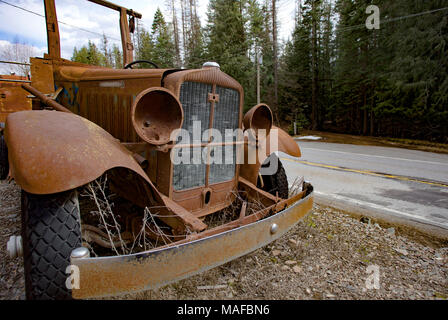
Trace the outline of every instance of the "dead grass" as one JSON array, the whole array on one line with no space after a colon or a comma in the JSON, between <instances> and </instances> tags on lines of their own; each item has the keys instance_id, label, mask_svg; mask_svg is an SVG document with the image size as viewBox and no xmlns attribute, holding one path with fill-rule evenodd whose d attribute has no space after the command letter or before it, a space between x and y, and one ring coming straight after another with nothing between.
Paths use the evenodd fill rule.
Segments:
<instances>
[{"instance_id":1,"label":"dead grass","mask_svg":"<svg viewBox=\"0 0 448 320\"><path fill-rule=\"evenodd\" d=\"M269 245L231 262L203 273L158 289L116 298L135 299L368 299L446 299L448 295L448 248L445 242L435 243L433 238L431 247L412 239L408 238L398 230L393 235L380 225L364 223L346 213L336 210L315 206L314 211L283 237ZM371 265L378 265L380 273L380 289L366 289L367 274L367 267Z\"/></svg>"},{"instance_id":2,"label":"dead grass","mask_svg":"<svg viewBox=\"0 0 448 320\"><path fill-rule=\"evenodd\" d=\"M110 299L324 299L448 299L448 246L446 242L430 239L430 244L424 234L417 237L409 237L408 233L396 226L394 235L389 233L386 225L360 222L359 217L334 209L315 206L313 212L303 219L284 236L272 243L245 256L203 273L158 289L117 297ZM10 184L2 181L0 185L0 241L5 244L10 235L20 234L20 190L14 183ZM23 259L11 260L7 255L6 246L0 247L0 299L24 299ZM368 265L378 265L380 273L380 289L366 289L367 269Z\"/></svg>"}]
</instances>

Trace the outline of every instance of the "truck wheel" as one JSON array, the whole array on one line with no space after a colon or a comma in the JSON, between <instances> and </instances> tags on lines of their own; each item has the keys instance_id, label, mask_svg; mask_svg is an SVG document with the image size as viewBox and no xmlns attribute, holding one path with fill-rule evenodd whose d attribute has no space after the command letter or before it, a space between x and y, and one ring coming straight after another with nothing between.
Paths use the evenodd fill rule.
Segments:
<instances>
[{"instance_id":1,"label":"truck wheel","mask_svg":"<svg viewBox=\"0 0 448 320\"><path fill-rule=\"evenodd\" d=\"M5 140L3 135L1 135L0 138L0 180L4 180L7 176L9 171L8 154L8 152Z\"/></svg>"},{"instance_id":2,"label":"truck wheel","mask_svg":"<svg viewBox=\"0 0 448 320\"><path fill-rule=\"evenodd\" d=\"M285 170L281 162L275 154L273 154L263 163L262 167L268 167L271 161L278 161L278 165L276 173L271 175L262 175L263 185L261 188L261 182L259 177L257 184L259 188L272 194L273 195L277 195L277 191L280 198L287 199L289 192L288 182Z\"/></svg>"},{"instance_id":3,"label":"truck wheel","mask_svg":"<svg viewBox=\"0 0 448 320\"><path fill-rule=\"evenodd\" d=\"M70 255L73 249L81 246L80 210L76 190L70 190L65 192L48 195L40 195L32 194L22 191L22 234L25 276L26 297L31 300L66 299L71 299L71 291L66 286L67 275L66 270L70 263Z\"/></svg>"}]
</instances>

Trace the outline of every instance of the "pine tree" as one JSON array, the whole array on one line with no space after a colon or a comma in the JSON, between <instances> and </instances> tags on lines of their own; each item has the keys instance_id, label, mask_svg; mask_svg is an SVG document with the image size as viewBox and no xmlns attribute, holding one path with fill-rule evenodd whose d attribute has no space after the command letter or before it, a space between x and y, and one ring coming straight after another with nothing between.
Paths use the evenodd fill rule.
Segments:
<instances>
[{"instance_id":1,"label":"pine tree","mask_svg":"<svg viewBox=\"0 0 448 320\"><path fill-rule=\"evenodd\" d=\"M176 54L173 33L165 21L164 17L160 9L158 8L155 13L151 32L151 36L153 43L152 53L153 55L153 60L151 60L160 66L158 67L164 67L166 68L174 66L176 58Z\"/></svg>"},{"instance_id":2,"label":"pine tree","mask_svg":"<svg viewBox=\"0 0 448 320\"><path fill-rule=\"evenodd\" d=\"M188 12L185 17L188 17L188 22L185 27L186 33L184 48L184 53L185 67L190 68L200 68L204 61L205 60L204 51L205 50L203 32L198 14L197 13L197 4L196 0L189 0L187 8Z\"/></svg>"},{"instance_id":3,"label":"pine tree","mask_svg":"<svg viewBox=\"0 0 448 320\"><path fill-rule=\"evenodd\" d=\"M207 37L207 42L206 47L208 60L218 62L222 70L240 82L247 93L252 91L248 89L252 84L253 64L249 57L249 53L250 41L248 41L247 33L245 27L247 20L245 13L245 0L234 1L230 0L210 0L207 13L208 21L206 29ZM254 101L252 93L252 99L245 99L246 107L250 106Z\"/></svg>"},{"instance_id":4,"label":"pine tree","mask_svg":"<svg viewBox=\"0 0 448 320\"><path fill-rule=\"evenodd\" d=\"M93 42L89 40L87 46L88 47L84 46L79 50L77 50L75 46L74 50L73 55L71 59L73 61L88 64L100 66L105 66L106 64L106 59L104 55L97 47Z\"/></svg>"}]
</instances>

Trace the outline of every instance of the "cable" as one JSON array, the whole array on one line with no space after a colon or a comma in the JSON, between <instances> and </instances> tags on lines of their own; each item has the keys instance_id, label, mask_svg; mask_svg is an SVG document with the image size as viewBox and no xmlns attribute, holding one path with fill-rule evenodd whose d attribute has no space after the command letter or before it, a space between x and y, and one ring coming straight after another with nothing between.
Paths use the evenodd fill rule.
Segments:
<instances>
[{"instance_id":1,"label":"cable","mask_svg":"<svg viewBox=\"0 0 448 320\"><path fill-rule=\"evenodd\" d=\"M385 23L392 22L409 18L433 13L441 11L448 10L448 7L443 7L445 8L441 8L423 12L408 15L395 18L391 18L383 20L379 20L381 24ZM359 24L361 25L349 26L336 29L339 31L343 31L356 29L365 27L365 24Z\"/></svg>"},{"instance_id":2,"label":"cable","mask_svg":"<svg viewBox=\"0 0 448 320\"><path fill-rule=\"evenodd\" d=\"M445 8L441 8L428 11L422 12L417 13L399 17L386 19L380 21L381 24L386 23L393 22L409 18L420 16L437 12L442 11L448 10L448 7L443 7ZM360 25L336 27L336 32L342 32L366 28L366 24L358 24ZM295 38L298 40L310 38L307 36L301 36L303 37ZM333 31L328 31L326 32L321 32L324 33L333 33Z\"/></svg>"},{"instance_id":3,"label":"cable","mask_svg":"<svg viewBox=\"0 0 448 320\"><path fill-rule=\"evenodd\" d=\"M75 26L65 22L58 20L58 23L66 25L73 28L78 29L82 31L100 36L106 35L108 38L113 40L120 41L121 43L121 39L116 38L109 35L103 34L89 30L81 28L82 27ZM0 0L0 2L5 4L16 8L35 15L45 18L45 15L29 10L24 8L7 2L3 0Z\"/></svg>"}]
</instances>

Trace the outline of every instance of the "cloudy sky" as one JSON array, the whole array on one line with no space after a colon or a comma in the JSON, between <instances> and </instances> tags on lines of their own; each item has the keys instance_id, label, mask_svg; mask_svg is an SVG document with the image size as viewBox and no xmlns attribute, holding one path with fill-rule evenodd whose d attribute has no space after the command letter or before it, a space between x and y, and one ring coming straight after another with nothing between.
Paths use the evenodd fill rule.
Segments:
<instances>
[{"instance_id":1,"label":"cloudy sky","mask_svg":"<svg viewBox=\"0 0 448 320\"><path fill-rule=\"evenodd\" d=\"M119 12L97 5L86 0L55 0L61 38L62 58L71 59L74 47L80 48L90 40L100 44L101 34L105 33L111 42L120 44L119 19ZM45 21L43 17L19 9L4 3L6 2L44 16L44 9L43 0L0 0L0 47L17 39L22 43L26 43L35 47L36 56L41 57L47 50ZM168 19L169 15L166 4L167 0L109 0L109 1L134 10L142 14L141 24L149 30L155 12L158 6ZM280 39L286 40L291 33L294 23L294 16L295 0L279 0L279 7ZM206 15L208 0L199 0L198 13L204 25L206 22ZM93 32L87 32L74 27L74 26Z\"/></svg>"}]
</instances>

